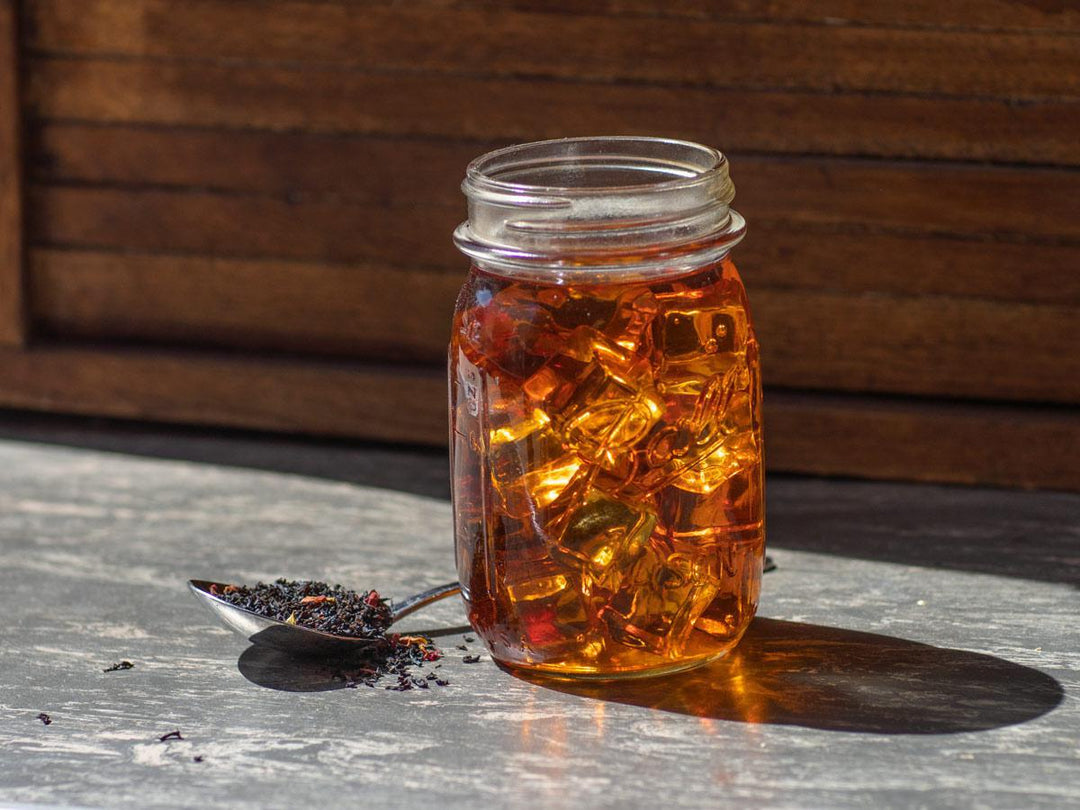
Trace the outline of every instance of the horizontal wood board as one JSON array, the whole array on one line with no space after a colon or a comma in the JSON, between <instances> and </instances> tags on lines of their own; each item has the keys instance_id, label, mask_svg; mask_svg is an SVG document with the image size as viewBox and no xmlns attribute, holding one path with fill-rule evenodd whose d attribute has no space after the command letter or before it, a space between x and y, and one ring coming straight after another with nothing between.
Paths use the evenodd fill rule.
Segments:
<instances>
[{"instance_id":1,"label":"horizontal wood board","mask_svg":"<svg viewBox=\"0 0 1080 810\"><path fill-rule=\"evenodd\" d=\"M527 10L549 13L638 15L652 18L667 17L689 20L751 20L787 23L805 22L822 25L874 25L892 28L904 28L1000 31L1038 31L1067 34L1080 33L1080 9L1067 0L1033 0L1026 2L1011 0L958 0L948 3L925 0L897 3L886 0L827 0L811 3L800 0L726 0L722 4L706 0L598 0L585 4L575 0L421 0L434 9L453 10L481 8ZM370 7L399 5L398 0L360 0ZM306 0L312 4L340 4L351 0Z\"/></svg>"},{"instance_id":2,"label":"horizontal wood board","mask_svg":"<svg viewBox=\"0 0 1080 810\"><path fill-rule=\"evenodd\" d=\"M1073 135L1080 127L1080 103L1052 100L1011 102L993 98L712 88L436 74L377 73L259 65L42 57L30 59L27 97L32 117L95 122L331 133L383 134L482 139L530 140L594 133L673 135L739 150L1076 165L1080 159L1080 143Z\"/></svg>"},{"instance_id":3,"label":"horizontal wood board","mask_svg":"<svg viewBox=\"0 0 1080 810\"><path fill-rule=\"evenodd\" d=\"M606 13L555 14L508 8L458 6L449 14L430 1L388 5L379 3L315 3L280 0L256 3L209 0L33 0L27 4L28 46L35 54L292 63L370 70L659 83L745 88L983 96L1017 100L1080 99L1080 48L1075 38L1054 33L990 33L968 30L932 30L844 24L818 25L699 18L690 23L677 17L645 17Z\"/></svg>"}]
</instances>

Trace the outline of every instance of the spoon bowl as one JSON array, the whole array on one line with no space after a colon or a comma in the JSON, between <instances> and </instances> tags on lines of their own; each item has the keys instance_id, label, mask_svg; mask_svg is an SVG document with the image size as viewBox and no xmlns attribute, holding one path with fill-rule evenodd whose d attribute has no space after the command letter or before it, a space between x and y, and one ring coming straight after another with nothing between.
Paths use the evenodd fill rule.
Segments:
<instances>
[{"instance_id":1,"label":"spoon bowl","mask_svg":"<svg viewBox=\"0 0 1080 810\"><path fill-rule=\"evenodd\" d=\"M379 642L377 638L352 637L333 634L273 619L235 605L211 592L211 587L222 592L229 584L200 580L189 580L188 585L194 596L222 622L254 644L271 647L296 655L341 655L359 651ZM391 624L429 604L460 592L460 585L455 582L441 585L391 604Z\"/></svg>"}]
</instances>

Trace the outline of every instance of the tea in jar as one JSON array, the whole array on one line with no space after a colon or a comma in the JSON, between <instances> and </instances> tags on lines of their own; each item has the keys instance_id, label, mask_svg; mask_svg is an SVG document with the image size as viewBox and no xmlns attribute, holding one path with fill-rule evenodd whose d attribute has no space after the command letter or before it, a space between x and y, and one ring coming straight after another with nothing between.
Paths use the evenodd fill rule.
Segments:
<instances>
[{"instance_id":1,"label":"tea in jar","mask_svg":"<svg viewBox=\"0 0 1080 810\"><path fill-rule=\"evenodd\" d=\"M455 234L456 242L474 261L457 303L449 352L452 475L457 565L471 623L497 660L506 665L568 676L606 678L663 673L695 666L721 656L738 641L756 610L764 549L761 401L758 349L741 280L728 254L744 233L744 221L728 207L734 192L722 154L687 142L642 138L583 138L528 144L490 153L470 165L464 187L470 203L470 218Z\"/></svg>"}]
</instances>

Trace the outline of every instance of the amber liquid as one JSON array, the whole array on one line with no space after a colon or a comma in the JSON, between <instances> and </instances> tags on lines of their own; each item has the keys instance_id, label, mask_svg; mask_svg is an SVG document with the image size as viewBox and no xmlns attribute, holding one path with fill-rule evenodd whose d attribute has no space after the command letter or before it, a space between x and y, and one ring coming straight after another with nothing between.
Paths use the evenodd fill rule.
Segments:
<instances>
[{"instance_id":1,"label":"amber liquid","mask_svg":"<svg viewBox=\"0 0 1080 810\"><path fill-rule=\"evenodd\" d=\"M757 608L764 546L759 361L743 286L733 265L728 260L675 280L574 286L515 280L473 269L459 297L450 347L451 434L457 564L472 624L502 663L564 675L610 677L683 669L721 655L735 645Z\"/></svg>"}]
</instances>

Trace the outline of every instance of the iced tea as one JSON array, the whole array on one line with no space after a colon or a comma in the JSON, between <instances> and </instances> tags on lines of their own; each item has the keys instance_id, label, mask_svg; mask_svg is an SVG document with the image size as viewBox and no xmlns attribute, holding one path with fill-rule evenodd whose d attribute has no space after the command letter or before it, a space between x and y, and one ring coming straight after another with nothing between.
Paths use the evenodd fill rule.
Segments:
<instances>
[{"instance_id":1,"label":"iced tea","mask_svg":"<svg viewBox=\"0 0 1080 810\"><path fill-rule=\"evenodd\" d=\"M490 273L474 266L458 300L450 348L450 401L457 564L472 624L502 663L567 675L609 677L683 669L724 653L737 642L757 607L764 547L759 355L741 279L729 259L672 278L594 283L551 283Z\"/></svg>"}]
</instances>

